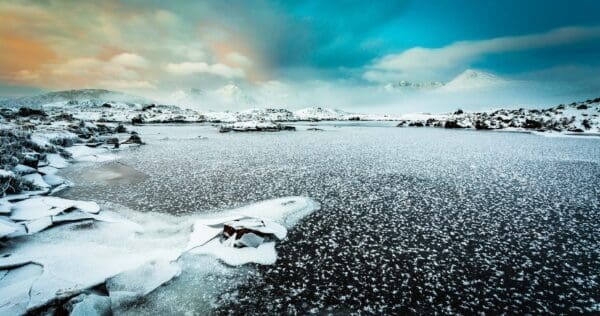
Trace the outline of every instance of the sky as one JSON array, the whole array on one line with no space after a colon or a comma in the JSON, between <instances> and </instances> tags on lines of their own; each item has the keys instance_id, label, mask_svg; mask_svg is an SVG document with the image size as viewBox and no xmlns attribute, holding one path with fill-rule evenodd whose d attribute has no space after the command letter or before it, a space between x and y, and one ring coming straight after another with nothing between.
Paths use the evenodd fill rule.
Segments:
<instances>
[{"instance_id":1,"label":"sky","mask_svg":"<svg viewBox=\"0 0 600 316\"><path fill-rule=\"evenodd\" d=\"M222 110L249 107L281 107L296 108L316 105L376 112L442 111L460 106L473 109L498 106L540 106L600 96L600 2L595 0L553 1L477 1L467 0L445 1L259 1L160 1L124 0L90 1L28 0L14 1L0 0L0 96L30 95L46 91L86 88L111 89L202 109ZM429 82L449 82L468 69L484 72L484 76L440 88ZM409 87L398 85L402 81L414 83Z\"/></svg>"}]
</instances>

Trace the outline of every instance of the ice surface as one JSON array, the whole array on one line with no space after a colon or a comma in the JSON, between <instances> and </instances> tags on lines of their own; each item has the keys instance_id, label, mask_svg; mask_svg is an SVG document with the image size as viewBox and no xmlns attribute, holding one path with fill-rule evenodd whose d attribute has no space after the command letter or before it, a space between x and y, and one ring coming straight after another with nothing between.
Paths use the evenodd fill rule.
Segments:
<instances>
[{"instance_id":1,"label":"ice surface","mask_svg":"<svg viewBox=\"0 0 600 316\"><path fill-rule=\"evenodd\" d=\"M70 307L69 316L109 316L113 314L111 308L111 301L109 297L95 294L82 294L72 299L69 303Z\"/></svg>"},{"instance_id":2,"label":"ice surface","mask_svg":"<svg viewBox=\"0 0 600 316\"><path fill-rule=\"evenodd\" d=\"M42 267L34 283L26 283L31 295L18 300L8 297L4 303L24 311L42 306L56 297L68 293L74 294L104 282L108 279L107 286L110 295L113 311L148 294L162 284L180 273L180 268L176 261L187 249L198 246L192 253L213 256L230 265L240 265L251 262L263 264L273 264L277 257L273 242L265 243L255 248L234 248L223 245L218 238L212 238L222 232L222 219L229 220L236 214L253 213L257 209L252 205L220 213L221 227L217 228L201 224L203 216L195 216L172 218L130 211L129 216L142 224L136 224L111 211L98 212L98 204L53 197L35 197L14 203L12 216L21 220L29 220L26 224L29 234L40 233L24 237L0 250L0 271L33 262ZM294 212L306 211L300 205L318 207L317 202L308 203L306 198L292 197L259 203L269 217L282 219ZM8 234L15 233L14 224L5 219L7 224L3 226ZM64 224L51 230L38 232L58 222ZM78 209L65 213L60 213L71 206ZM214 214L205 221L217 223ZM193 224L194 229L191 235L189 229ZM292 199L299 204L289 203ZM188 242L188 248L183 247Z\"/></svg>"},{"instance_id":3,"label":"ice surface","mask_svg":"<svg viewBox=\"0 0 600 316\"><path fill-rule=\"evenodd\" d=\"M107 280L106 285L111 300L112 310L116 312L120 306L133 302L145 296L166 282L179 275L181 272L179 265L175 262L160 260L162 261L152 261L144 264L132 270L125 271Z\"/></svg>"},{"instance_id":4,"label":"ice surface","mask_svg":"<svg viewBox=\"0 0 600 316\"><path fill-rule=\"evenodd\" d=\"M69 164L67 160L58 154L52 154L52 153L46 155L46 160L48 161L49 165L49 166L60 169L67 167Z\"/></svg>"},{"instance_id":5,"label":"ice surface","mask_svg":"<svg viewBox=\"0 0 600 316\"><path fill-rule=\"evenodd\" d=\"M68 200L55 197L31 197L33 198L14 203L10 218L14 220L33 220L47 216L56 215L71 207L75 206L76 201Z\"/></svg>"},{"instance_id":6,"label":"ice surface","mask_svg":"<svg viewBox=\"0 0 600 316\"><path fill-rule=\"evenodd\" d=\"M53 222L51 216L47 216L39 218L26 222L25 225L28 234L34 234L39 232L53 225Z\"/></svg>"},{"instance_id":7,"label":"ice surface","mask_svg":"<svg viewBox=\"0 0 600 316\"><path fill-rule=\"evenodd\" d=\"M116 186L83 183L69 192L73 197L115 201L143 210L176 214L181 217L206 209L228 209L249 202L290 195L307 195L322 203L324 209L309 216L297 227L289 229L285 242L277 244L277 262L273 265L256 265L257 275L231 289L228 301L216 300L216 313L307 314L313 309L321 313L369 310L374 314L447 313L474 314L478 312L517 314L541 313L546 309L568 314L571 307L589 310L594 304L590 299L596 297L598 262L598 186L600 147L597 139L548 138L525 134L490 133L462 130L394 128L395 124L362 122L356 126L338 122L321 122L314 126L329 130L323 133L218 134L202 126L146 126L139 129L144 140L144 129L158 139L170 135L206 135L208 139L200 141L180 138L148 143L134 152L122 154L121 161L149 175L143 182ZM174 289L170 283L149 295L161 301L145 301L144 305L185 313L197 311L185 283ZM193 282L194 276L189 276L185 282ZM166 301L177 302L176 308Z\"/></svg>"},{"instance_id":8,"label":"ice surface","mask_svg":"<svg viewBox=\"0 0 600 316\"><path fill-rule=\"evenodd\" d=\"M42 273L43 269L40 265L32 263L26 263L21 266L11 267L11 270L0 270L1 271L5 271L4 276L0 278L0 315L21 315L26 313L30 299L30 290L32 285L39 277Z\"/></svg>"}]
</instances>

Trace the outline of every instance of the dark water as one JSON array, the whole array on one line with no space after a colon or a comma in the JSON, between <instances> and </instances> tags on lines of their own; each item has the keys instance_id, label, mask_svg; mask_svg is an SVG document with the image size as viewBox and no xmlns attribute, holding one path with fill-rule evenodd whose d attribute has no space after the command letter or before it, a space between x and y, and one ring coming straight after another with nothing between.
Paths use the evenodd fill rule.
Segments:
<instances>
[{"instance_id":1,"label":"dark water","mask_svg":"<svg viewBox=\"0 0 600 316\"><path fill-rule=\"evenodd\" d=\"M339 313L361 312L378 314L417 313L561 313L600 312L600 138L554 138L525 134L427 129L394 128L392 123L322 125L325 131L305 131L306 126L300 126L297 132L250 134L219 134L210 126L151 126L138 129L148 145L122 154L121 161L149 176L133 183L104 183L85 178L86 164L70 169L66 175L78 184L65 194L69 197L113 201L135 209L185 214L229 207L260 200L290 195L310 196L322 204L322 209L303 220L278 247L279 259L274 266L257 266L258 274L236 291L224 294L217 312L226 314Z\"/></svg>"}]
</instances>

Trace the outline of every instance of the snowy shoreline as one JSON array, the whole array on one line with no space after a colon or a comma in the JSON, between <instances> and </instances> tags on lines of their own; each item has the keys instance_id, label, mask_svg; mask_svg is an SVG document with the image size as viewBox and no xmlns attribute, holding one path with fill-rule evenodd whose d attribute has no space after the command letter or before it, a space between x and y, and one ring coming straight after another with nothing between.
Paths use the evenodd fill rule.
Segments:
<instances>
[{"instance_id":1,"label":"snowy shoreline","mask_svg":"<svg viewBox=\"0 0 600 316\"><path fill-rule=\"evenodd\" d=\"M273 231L279 240L303 217L319 209L319 203L304 197L288 197L260 202L207 216L199 215L179 217L153 213L142 213L119 206L59 198L52 195L72 185L55 174L61 169L68 168L71 163L87 162L91 163L115 161L117 152L139 144L141 140L137 134L112 133L125 130L120 126L108 126L107 132L99 136L98 125L87 122L67 124L63 121L33 115L2 123L3 137L22 142L11 147L15 151L10 170L3 170L0 174L20 183L7 194L4 190L0 203L0 314L17 315L42 312L66 312L72 315L100 314L121 311L180 274L182 269L178 259L185 254L217 258L213 265L241 266L247 263L272 264L278 259L275 247L276 240L250 239L251 246L237 245L249 238L232 236L228 241L222 237L223 225L233 222L260 219L260 223L272 223L256 229L266 235ZM35 123L33 131L21 132L25 125ZM68 130L68 125L81 127L78 133ZM138 142L133 144L128 143L133 134ZM85 143L81 143L81 135L88 137ZM98 141L100 136L107 137L104 141ZM106 141L116 136L118 141Z\"/></svg>"}]
</instances>

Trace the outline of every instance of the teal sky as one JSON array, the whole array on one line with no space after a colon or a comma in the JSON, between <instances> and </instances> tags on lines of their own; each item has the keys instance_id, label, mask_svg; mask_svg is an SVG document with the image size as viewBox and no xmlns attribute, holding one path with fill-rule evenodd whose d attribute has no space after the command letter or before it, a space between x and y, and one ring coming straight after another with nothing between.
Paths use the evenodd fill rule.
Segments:
<instances>
[{"instance_id":1,"label":"teal sky","mask_svg":"<svg viewBox=\"0 0 600 316\"><path fill-rule=\"evenodd\" d=\"M600 91L600 23L598 17L600 2L590 0L568 1L372 1L176 1L22 1L0 1L0 95L18 95L73 88L105 88L157 96L191 88L212 91L230 84L245 90L261 90L264 86L284 88L294 96L299 89L309 89L316 81L343 95L344 89L379 87L405 80L413 82L448 81L468 68L492 73L503 78L541 84L551 82L565 87L565 97L578 97Z\"/></svg>"}]
</instances>

